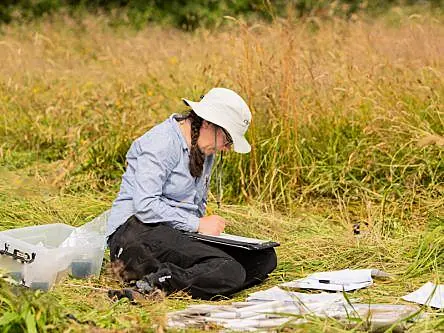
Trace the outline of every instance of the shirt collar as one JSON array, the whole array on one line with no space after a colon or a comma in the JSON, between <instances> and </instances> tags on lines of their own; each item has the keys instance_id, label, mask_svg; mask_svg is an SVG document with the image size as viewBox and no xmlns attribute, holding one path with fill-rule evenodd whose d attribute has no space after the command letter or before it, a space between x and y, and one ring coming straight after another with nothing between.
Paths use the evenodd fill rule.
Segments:
<instances>
[{"instance_id":1,"label":"shirt collar","mask_svg":"<svg viewBox=\"0 0 444 333\"><path fill-rule=\"evenodd\" d=\"M179 124L177 120L175 118L179 116L180 116L180 114L174 113L169 118L170 124L171 122L172 127L179 138L180 141L182 145L182 149L185 150L189 150L187 143L179 126Z\"/></svg>"}]
</instances>

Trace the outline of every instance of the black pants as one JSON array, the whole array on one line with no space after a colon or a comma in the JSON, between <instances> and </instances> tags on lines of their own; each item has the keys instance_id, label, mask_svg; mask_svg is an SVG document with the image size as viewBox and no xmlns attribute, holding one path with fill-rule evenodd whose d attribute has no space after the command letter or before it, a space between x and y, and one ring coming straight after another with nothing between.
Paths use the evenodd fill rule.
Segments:
<instances>
[{"instance_id":1,"label":"black pants","mask_svg":"<svg viewBox=\"0 0 444 333\"><path fill-rule=\"evenodd\" d=\"M157 286L167 292L182 290L189 291L193 298L209 299L217 295L229 295L262 282L276 268L277 260L274 249L256 250L247 250L221 245L213 245L188 237L182 232L162 223L154 224L144 224L133 215L110 236L108 241L112 262L121 261L123 268L125 280L138 280L151 273L160 274L168 278L161 278Z\"/></svg>"}]
</instances>

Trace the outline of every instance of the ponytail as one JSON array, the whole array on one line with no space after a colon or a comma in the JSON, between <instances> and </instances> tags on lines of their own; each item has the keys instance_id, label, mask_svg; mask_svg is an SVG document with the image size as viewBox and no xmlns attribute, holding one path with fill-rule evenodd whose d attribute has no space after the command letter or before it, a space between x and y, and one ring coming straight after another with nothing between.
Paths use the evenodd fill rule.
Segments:
<instances>
[{"instance_id":1,"label":"ponytail","mask_svg":"<svg viewBox=\"0 0 444 333\"><path fill-rule=\"evenodd\" d=\"M192 109L185 119L189 119L191 124L191 140L190 159L189 166L191 175L194 177L199 177L202 175L204 162L205 160L205 156L199 149L197 144L200 133L200 131L203 121L203 119L196 114Z\"/></svg>"}]
</instances>

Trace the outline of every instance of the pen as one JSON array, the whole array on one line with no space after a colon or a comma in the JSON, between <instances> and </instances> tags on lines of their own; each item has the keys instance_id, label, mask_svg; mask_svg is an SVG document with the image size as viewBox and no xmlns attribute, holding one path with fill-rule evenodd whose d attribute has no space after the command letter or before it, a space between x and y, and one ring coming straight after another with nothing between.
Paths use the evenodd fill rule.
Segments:
<instances>
[{"instance_id":1,"label":"pen","mask_svg":"<svg viewBox=\"0 0 444 333\"><path fill-rule=\"evenodd\" d=\"M311 283L311 281L326 284L345 285L367 283L371 281L354 281L350 280L338 281L327 279L313 279L311 278L306 280L311 280L305 282Z\"/></svg>"}]
</instances>

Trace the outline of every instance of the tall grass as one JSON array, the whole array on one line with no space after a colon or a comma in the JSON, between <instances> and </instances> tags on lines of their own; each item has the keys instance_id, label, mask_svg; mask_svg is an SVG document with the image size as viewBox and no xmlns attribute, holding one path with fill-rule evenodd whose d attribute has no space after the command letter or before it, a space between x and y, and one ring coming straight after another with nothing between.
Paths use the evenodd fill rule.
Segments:
<instances>
[{"instance_id":1,"label":"tall grass","mask_svg":"<svg viewBox=\"0 0 444 333\"><path fill-rule=\"evenodd\" d=\"M185 110L179 97L197 98L214 86L226 86L239 92L248 102L253 112L253 123L248 134L254 150L248 156L230 155L225 163L225 198L231 202L258 201L272 208L290 210L293 202L308 202L312 199L332 198L345 207L352 203L379 207L377 223L385 224L396 211L399 221L384 228L393 229L393 224L417 221L417 214L440 214L443 201L444 158L443 78L444 30L441 18L392 12L386 20L344 22L339 19L321 23L314 18L303 23L277 20L273 25L247 25L238 21L219 33L200 30L192 34L152 27L136 33L129 30L112 30L103 24L104 18L87 19L79 24L67 18L25 26L4 27L0 51L0 119L1 155L3 160L26 151L34 152L36 159L55 163L57 180L67 190L76 191L83 188L107 188L117 184L124 169L125 154L132 140L172 113Z\"/></svg>"},{"instance_id":2,"label":"tall grass","mask_svg":"<svg viewBox=\"0 0 444 333\"><path fill-rule=\"evenodd\" d=\"M132 140L172 113L186 110L179 97L196 98L216 85L237 90L247 101L253 111L253 121L248 134L254 150L248 155L229 154L224 161L224 204L220 210L210 201L209 212L227 216L229 232L274 239L283 245L278 249L279 267L262 288L315 271L346 268L381 268L392 274L395 279L357 293L366 302L399 302L400 295L412 291L426 281L442 282L444 262L443 230L444 202L444 113L443 109L444 29L442 16L409 15L398 9L382 19L321 22L314 18L301 22L277 19L272 25L249 25L233 20L221 31L198 30L191 34L171 29L151 27L138 31L110 28L105 17L90 17L80 22L65 17L22 26L10 25L3 28L0 40L0 230L19 226L57 222L79 225L97 215L109 206L115 194L124 168L125 154ZM107 300L106 288L118 288L115 279L104 270L100 280L63 282L52 292L62 307L87 324L68 323L71 330L88 331L99 328L146 330L155 323L161 330L166 311L184 307L192 301L182 293L160 302L133 308L126 302L112 303ZM67 325L59 307L50 307L40 294L16 295L0 284L0 316L9 313L11 331L35 327L40 331L59 325ZM432 315L412 328L411 332L433 332L443 323L441 318ZM337 322L312 319L306 330L342 332ZM362 235L353 236L351 225L361 223Z\"/></svg>"}]
</instances>

